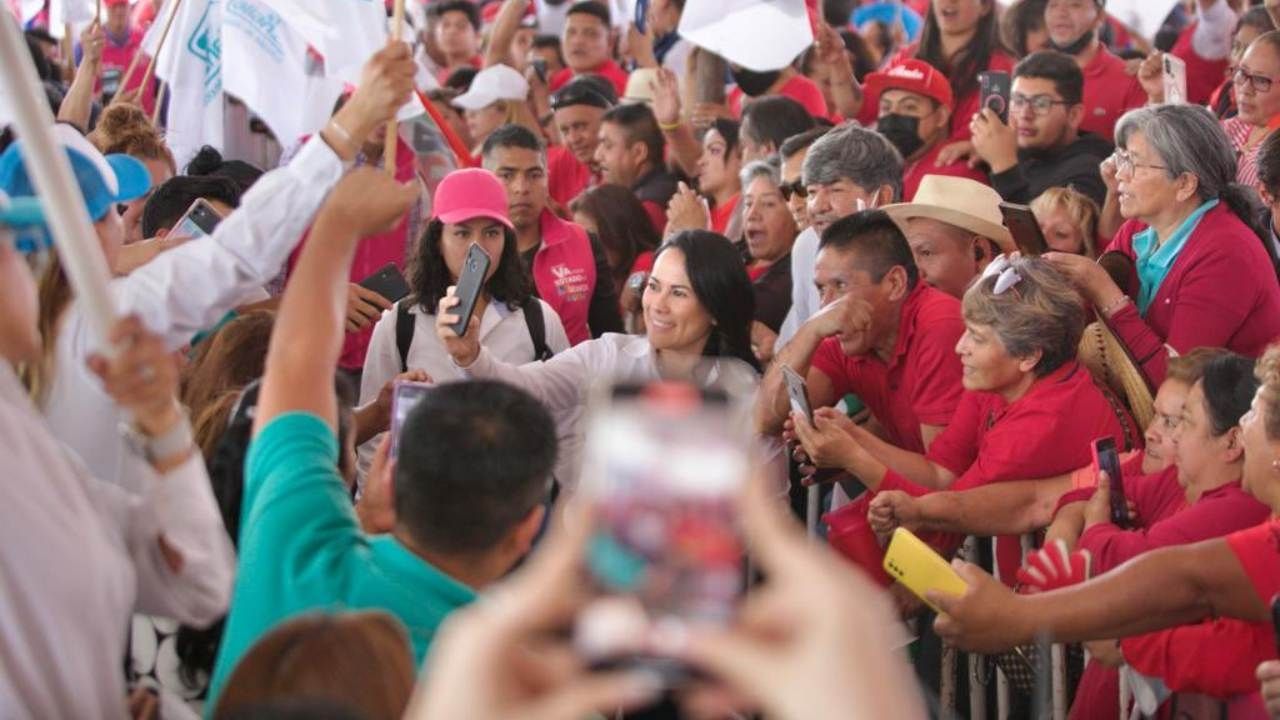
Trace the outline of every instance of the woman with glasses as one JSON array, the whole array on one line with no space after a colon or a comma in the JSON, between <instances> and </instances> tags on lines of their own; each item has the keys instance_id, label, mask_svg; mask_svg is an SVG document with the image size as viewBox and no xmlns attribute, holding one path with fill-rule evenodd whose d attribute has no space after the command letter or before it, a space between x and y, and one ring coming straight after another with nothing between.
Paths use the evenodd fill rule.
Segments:
<instances>
[{"instance_id":1,"label":"woman with glasses","mask_svg":"<svg viewBox=\"0 0 1280 720\"><path fill-rule=\"evenodd\" d=\"M1272 120L1280 114L1280 32L1272 31L1262 35L1250 45L1235 70L1232 79L1238 111L1236 117L1222 121L1223 128L1236 152L1238 161L1237 182L1250 187L1256 187L1258 183L1257 156L1262 143L1274 127Z\"/></svg>"},{"instance_id":2,"label":"woman with glasses","mask_svg":"<svg viewBox=\"0 0 1280 720\"><path fill-rule=\"evenodd\" d=\"M1103 176L1125 222L1104 255L1120 254L1133 267L1129 287L1122 288L1102 266L1080 256L1052 252L1046 257L1069 277L1127 349L1153 387L1164 381L1169 357L1197 347L1221 347L1255 358L1280 334L1280 292L1248 190L1236 182L1237 156L1219 122L1205 108L1189 105L1159 105L1131 111L1117 125L1117 152L1103 164Z\"/></svg>"}]
</instances>

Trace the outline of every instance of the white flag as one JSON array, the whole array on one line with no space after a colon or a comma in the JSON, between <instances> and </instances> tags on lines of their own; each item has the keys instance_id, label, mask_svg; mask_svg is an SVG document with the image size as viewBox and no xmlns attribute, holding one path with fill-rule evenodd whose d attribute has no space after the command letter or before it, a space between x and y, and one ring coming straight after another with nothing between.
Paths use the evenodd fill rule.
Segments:
<instances>
[{"instance_id":1,"label":"white flag","mask_svg":"<svg viewBox=\"0 0 1280 720\"><path fill-rule=\"evenodd\" d=\"M383 0L269 0L269 4L325 59L325 74L353 83L358 82L361 68L367 59L387 44L388 24Z\"/></svg>"},{"instance_id":2,"label":"white flag","mask_svg":"<svg viewBox=\"0 0 1280 720\"><path fill-rule=\"evenodd\" d=\"M308 72L307 43L266 0L225 0L222 31L223 67L223 85L225 92L239 98L269 126L281 144L287 146L306 134L316 133L325 125L343 88L343 81Z\"/></svg>"},{"instance_id":3,"label":"white flag","mask_svg":"<svg viewBox=\"0 0 1280 720\"><path fill-rule=\"evenodd\" d=\"M222 17L222 0L183 0L177 6L174 24L157 60L155 72L168 86L168 116L166 140L174 154L179 167L183 167L205 143L221 149L223 145L223 101L221 35Z\"/></svg>"},{"instance_id":4,"label":"white flag","mask_svg":"<svg viewBox=\"0 0 1280 720\"><path fill-rule=\"evenodd\" d=\"M693 43L719 55L727 61L754 71L768 71L783 68L813 43L813 35L804 0L723 0L719 2L688 3L681 17L678 29L679 35Z\"/></svg>"},{"instance_id":5,"label":"white flag","mask_svg":"<svg viewBox=\"0 0 1280 720\"><path fill-rule=\"evenodd\" d=\"M86 24L94 19L95 0L51 0L49 7L49 23L51 32L56 29L57 36L61 36L65 24L69 23L76 25ZM24 6L31 4L23 2Z\"/></svg>"}]
</instances>

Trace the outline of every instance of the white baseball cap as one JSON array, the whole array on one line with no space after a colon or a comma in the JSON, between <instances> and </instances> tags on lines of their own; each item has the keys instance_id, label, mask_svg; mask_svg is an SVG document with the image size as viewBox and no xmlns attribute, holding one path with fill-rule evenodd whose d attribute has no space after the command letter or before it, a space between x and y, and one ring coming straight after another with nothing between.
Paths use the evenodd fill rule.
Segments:
<instances>
[{"instance_id":1,"label":"white baseball cap","mask_svg":"<svg viewBox=\"0 0 1280 720\"><path fill-rule=\"evenodd\" d=\"M521 74L507 65L499 64L485 68L476 74L467 92L454 99L452 104L465 110L477 110L486 107L499 100L515 100L522 101L527 98L529 91L529 84Z\"/></svg>"}]
</instances>

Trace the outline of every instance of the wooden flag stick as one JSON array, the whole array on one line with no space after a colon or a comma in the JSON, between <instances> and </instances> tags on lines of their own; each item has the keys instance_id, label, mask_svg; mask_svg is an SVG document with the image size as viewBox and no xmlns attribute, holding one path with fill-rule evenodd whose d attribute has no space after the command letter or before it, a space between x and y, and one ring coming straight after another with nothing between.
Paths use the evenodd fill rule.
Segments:
<instances>
[{"instance_id":1,"label":"wooden flag stick","mask_svg":"<svg viewBox=\"0 0 1280 720\"><path fill-rule=\"evenodd\" d=\"M135 52L120 81L119 89L109 104L115 104L128 86L128 82L138 65L144 53L140 51Z\"/></svg>"},{"instance_id":2,"label":"wooden flag stick","mask_svg":"<svg viewBox=\"0 0 1280 720\"><path fill-rule=\"evenodd\" d=\"M151 125L158 129L158 120L163 102L165 93L169 86L167 82L162 81L155 97L155 105L150 120Z\"/></svg>"},{"instance_id":3,"label":"wooden flag stick","mask_svg":"<svg viewBox=\"0 0 1280 720\"><path fill-rule=\"evenodd\" d=\"M64 70L64 75L68 83L72 82L76 69L74 55L74 41L72 24L68 22L64 24L64 34L62 46Z\"/></svg>"},{"instance_id":4,"label":"wooden flag stick","mask_svg":"<svg viewBox=\"0 0 1280 720\"><path fill-rule=\"evenodd\" d=\"M149 60L141 82L139 86L139 104L145 95L145 90L152 77L157 59L161 53L163 47L171 28L179 8L180 0L170 0L172 8L157 44L155 52ZM122 91L126 88L122 85Z\"/></svg>"},{"instance_id":5,"label":"wooden flag stick","mask_svg":"<svg viewBox=\"0 0 1280 720\"><path fill-rule=\"evenodd\" d=\"M387 123L384 141L383 156L384 170L394 178L396 172L396 154L398 143L398 124L394 113ZM391 42L399 42L403 33L404 19L404 0L395 0L393 13Z\"/></svg>"}]
</instances>

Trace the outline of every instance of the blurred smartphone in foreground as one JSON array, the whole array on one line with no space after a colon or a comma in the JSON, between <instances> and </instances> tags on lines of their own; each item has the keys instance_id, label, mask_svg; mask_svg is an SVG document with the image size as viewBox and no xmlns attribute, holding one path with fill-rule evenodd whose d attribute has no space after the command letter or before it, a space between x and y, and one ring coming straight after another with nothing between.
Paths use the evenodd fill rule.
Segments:
<instances>
[{"instance_id":1,"label":"blurred smartphone in foreground","mask_svg":"<svg viewBox=\"0 0 1280 720\"><path fill-rule=\"evenodd\" d=\"M936 611L940 610L926 598L926 591L934 590L955 595L962 595L967 588L967 584L944 558L908 530L899 526L894 530L882 565L888 574Z\"/></svg>"},{"instance_id":2,"label":"blurred smartphone in foreground","mask_svg":"<svg viewBox=\"0 0 1280 720\"><path fill-rule=\"evenodd\" d=\"M672 660L647 655L637 639L645 636L646 628L684 623L728 623L744 588L744 549L737 526L737 501L751 470L749 436L740 407L722 392L701 390L685 383L655 383L647 385L615 385L594 393L584 453L584 470L579 495L591 506L595 527L586 551L586 571L600 596L579 615L575 627L575 645L587 661L597 667L643 666L659 673L670 686L688 679L687 669Z\"/></svg>"},{"instance_id":3,"label":"blurred smartphone in foreground","mask_svg":"<svg viewBox=\"0 0 1280 720\"><path fill-rule=\"evenodd\" d=\"M431 384L405 381L396 381L393 388L390 425L389 430L391 437L389 452L389 456L392 460L398 457L402 427L409 413L433 387Z\"/></svg>"}]
</instances>

